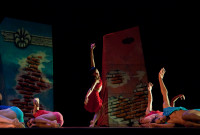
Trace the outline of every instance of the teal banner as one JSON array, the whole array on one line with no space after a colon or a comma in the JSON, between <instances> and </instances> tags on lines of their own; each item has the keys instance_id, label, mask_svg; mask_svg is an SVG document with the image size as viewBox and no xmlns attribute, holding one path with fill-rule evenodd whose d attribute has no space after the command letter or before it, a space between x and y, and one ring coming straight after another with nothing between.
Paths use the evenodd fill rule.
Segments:
<instances>
[{"instance_id":1,"label":"teal banner","mask_svg":"<svg viewBox=\"0 0 200 135\"><path fill-rule=\"evenodd\" d=\"M52 28L50 25L31 22L9 18L4 18L0 25L0 88L0 92L3 98L2 103L4 105L16 106L20 108L24 112L25 120L27 120L31 117L31 113L33 108L32 100L35 96L40 98L40 108L48 110L53 111L53 59L52 36Z\"/></svg>"}]
</instances>

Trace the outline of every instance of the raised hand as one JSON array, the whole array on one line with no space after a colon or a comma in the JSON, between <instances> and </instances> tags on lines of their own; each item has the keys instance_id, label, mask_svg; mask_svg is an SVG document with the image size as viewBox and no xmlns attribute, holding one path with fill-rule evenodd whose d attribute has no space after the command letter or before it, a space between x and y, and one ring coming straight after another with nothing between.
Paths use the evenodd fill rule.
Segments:
<instances>
[{"instance_id":1,"label":"raised hand","mask_svg":"<svg viewBox=\"0 0 200 135\"><path fill-rule=\"evenodd\" d=\"M95 43L92 43L91 46L92 51L96 46Z\"/></svg>"},{"instance_id":2,"label":"raised hand","mask_svg":"<svg viewBox=\"0 0 200 135\"><path fill-rule=\"evenodd\" d=\"M164 68L162 68L159 73L159 78L162 79L164 78L164 75L166 71Z\"/></svg>"},{"instance_id":3,"label":"raised hand","mask_svg":"<svg viewBox=\"0 0 200 135\"><path fill-rule=\"evenodd\" d=\"M150 82L149 82L147 87L148 91L151 91L153 86L154 85Z\"/></svg>"},{"instance_id":4,"label":"raised hand","mask_svg":"<svg viewBox=\"0 0 200 135\"><path fill-rule=\"evenodd\" d=\"M181 100L185 100L185 96L183 94L179 94L181 95L178 95Z\"/></svg>"},{"instance_id":5,"label":"raised hand","mask_svg":"<svg viewBox=\"0 0 200 135\"><path fill-rule=\"evenodd\" d=\"M173 98L172 99L170 103L170 106L175 107L175 103L180 97L181 100L185 100L185 96L182 94L180 94L178 95Z\"/></svg>"}]
</instances>

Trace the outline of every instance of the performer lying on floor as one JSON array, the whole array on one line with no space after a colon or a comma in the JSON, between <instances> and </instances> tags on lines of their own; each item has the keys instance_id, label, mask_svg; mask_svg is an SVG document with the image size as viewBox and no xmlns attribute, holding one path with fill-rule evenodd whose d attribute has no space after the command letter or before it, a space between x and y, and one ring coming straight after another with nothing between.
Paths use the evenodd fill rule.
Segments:
<instances>
[{"instance_id":1,"label":"performer lying on floor","mask_svg":"<svg viewBox=\"0 0 200 135\"><path fill-rule=\"evenodd\" d=\"M162 68L159 73L159 80L161 91L163 98L163 116L158 116L155 120L156 123L150 123L149 126L152 127L174 127L176 123L177 124L187 127L200 127L200 109L193 109L189 110L183 107L171 107L169 103L168 94L167 88L166 87L163 81L163 79L165 72L166 72L164 68Z\"/></svg>"},{"instance_id":2,"label":"performer lying on floor","mask_svg":"<svg viewBox=\"0 0 200 135\"><path fill-rule=\"evenodd\" d=\"M43 110L39 110L39 98L34 98L33 101L34 108L33 111L33 116L36 118L31 118L27 123L28 127L32 127L49 128L57 128L62 126L64 122L62 114L58 112L55 112Z\"/></svg>"},{"instance_id":3,"label":"performer lying on floor","mask_svg":"<svg viewBox=\"0 0 200 135\"><path fill-rule=\"evenodd\" d=\"M99 71L98 70L95 66L93 50L95 48L95 44L91 44L90 53L91 63L91 67L90 71L93 81L93 83L91 87L88 91L85 97L85 101L84 102L85 106L84 106L87 111L90 112L95 112L95 114L93 118L94 119L90 121L90 127L94 127L102 112L103 107L102 106L102 101L99 95L100 92L102 88L102 82Z\"/></svg>"},{"instance_id":4,"label":"performer lying on floor","mask_svg":"<svg viewBox=\"0 0 200 135\"><path fill-rule=\"evenodd\" d=\"M0 128L25 128L24 123L24 117L23 119L24 115L23 113L18 107L14 106L10 106L0 105ZM0 93L0 98L1 98L0 100L2 100L2 96Z\"/></svg>"},{"instance_id":5,"label":"performer lying on floor","mask_svg":"<svg viewBox=\"0 0 200 135\"><path fill-rule=\"evenodd\" d=\"M141 126L145 127L146 125L146 124L150 123L154 123L156 121L154 121L157 116L158 118L158 114L160 116L164 115L162 114L164 113L158 110L156 111L152 110L152 101L153 103L152 90L153 84L150 82L149 82L147 87L148 93L148 104L146 109L145 116L139 119L141 120L139 121L141 125ZM180 98L182 99L180 100L185 99L184 95L182 94L180 94L176 96L172 99L170 104L174 107L175 105L175 101ZM149 126L148 124L147 126Z\"/></svg>"}]
</instances>

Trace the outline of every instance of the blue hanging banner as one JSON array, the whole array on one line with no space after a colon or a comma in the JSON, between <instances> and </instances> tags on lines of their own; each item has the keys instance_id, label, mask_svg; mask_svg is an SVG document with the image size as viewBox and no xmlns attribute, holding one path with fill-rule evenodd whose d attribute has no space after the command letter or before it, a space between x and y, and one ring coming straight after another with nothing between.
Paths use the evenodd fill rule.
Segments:
<instances>
[{"instance_id":1,"label":"blue hanging banner","mask_svg":"<svg viewBox=\"0 0 200 135\"><path fill-rule=\"evenodd\" d=\"M52 36L52 29L51 25L37 23L9 18L4 18L0 25L0 92L2 95L2 105L16 106L20 108L24 112L25 120L27 120L32 117L31 113L33 108L32 98L36 97L40 98L40 109L44 109L46 110L53 111L53 59Z\"/></svg>"}]
</instances>

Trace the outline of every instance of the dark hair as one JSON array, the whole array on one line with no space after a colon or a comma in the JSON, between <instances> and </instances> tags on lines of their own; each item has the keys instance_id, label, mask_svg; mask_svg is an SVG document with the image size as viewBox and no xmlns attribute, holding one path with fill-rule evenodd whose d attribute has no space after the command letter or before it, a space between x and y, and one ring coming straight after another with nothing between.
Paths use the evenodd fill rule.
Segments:
<instances>
[{"instance_id":1,"label":"dark hair","mask_svg":"<svg viewBox=\"0 0 200 135\"><path fill-rule=\"evenodd\" d=\"M92 76L92 75L96 70L97 68L96 67L92 67L89 71L90 76Z\"/></svg>"},{"instance_id":2,"label":"dark hair","mask_svg":"<svg viewBox=\"0 0 200 135\"><path fill-rule=\"evenodd\" d=\"M157 123L155 121L157 118L158 117L154 117L151 121L150 123Z\"/></svg>"},{"instance_id":3,"label":"dark hair","mask_svg":"<svg viewBox=\"0 0 200 135\"><path fill-rule=\"evenodd\" d=\"M92 75L96 72L97 68L96 67L93 67L89 70L90 80L92 84L96 79L96 76Z\"/></svg>"}]
</instances>

